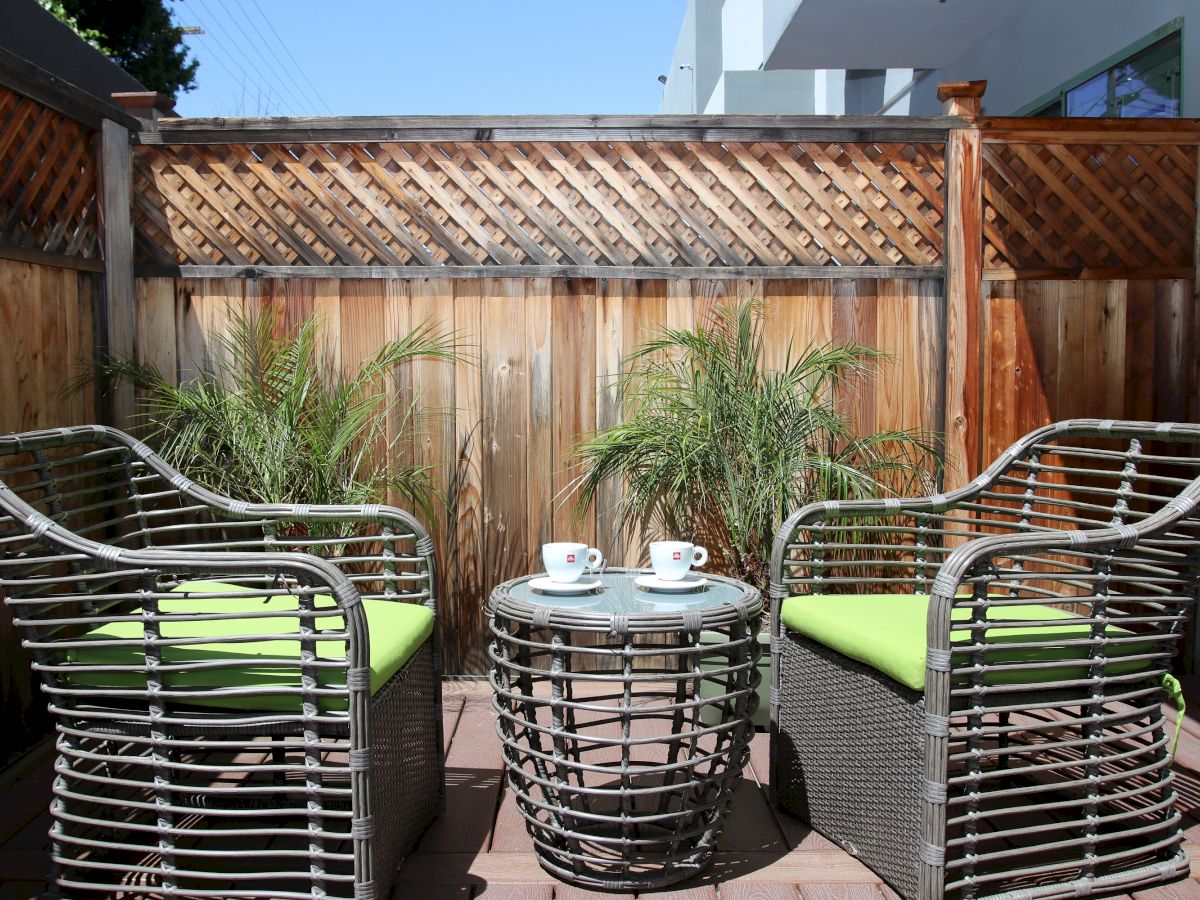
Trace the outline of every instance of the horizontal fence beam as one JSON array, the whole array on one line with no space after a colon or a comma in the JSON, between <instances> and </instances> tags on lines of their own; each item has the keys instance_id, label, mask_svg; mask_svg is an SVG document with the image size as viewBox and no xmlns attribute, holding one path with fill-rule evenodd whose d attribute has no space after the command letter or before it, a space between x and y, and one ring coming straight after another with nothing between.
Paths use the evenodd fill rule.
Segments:
<instances>
[{"instance_id":1,"label":"horizontal fence beam","mask_svg":"<svg viewBox=\"0 0 1200 900\"><path fill-rule=\"evenodd\" d=\"M1165 280L1192 279L1194 275L1193 267L1149 267L1124 269L1118 268L1035 268L1023 269L1001 268L984 268L981 280L998 282L1040 280L1103 281L1138 280Z\"/></svg>"},{"instance_id":2,"label":"horizontal fence beam","mask_svg":"<svg viewBox=\"0 0 1200 900\"><path fill-rule=\"evenodd\" d=\"M975 121L984 143L1048 143L1071 144L1077 143L1122 144L1200 144L1200 119L1104 119L1082 118L1037 119L1008 117L982 117Z\"/></svg>"},{"instance_id":3,"label":"horizontal fence beam","mask_svg":"<svg viewBox=\"0 0 1200 900\"><path fill-rule=\"evenodd\" d=\"M18 247L0 244L0 259L22 262L59 268L101 273L106 270L102 260L35 249Z\"/></svg>"},{"instance_id":4,"label":"horizontal fence beam","mask_svg":"<svg viewBox=\"0 0 1200 900\"><path fill-rule=\"evenodd\" d=\"M309 117L160 119L157 131L140 134L142 144L220 144L231 143L468 141L472 142L575 141L751 142L758 141L945 142L949 128L963 126L963 121L955 117L769 116L502 116L492 117L432 116L424 117Z\"/></svg>"},{"instance_id":5,"label":"horizontal fence beam","mask_svg":"<svg viewBox=\"0 0 1200 900\"><path fill-rule=\"evenodd\" d=\"M746 267L560 266L519 265L513 266L320 266L142 265L135 268L137 277L243 278L398 279L573 278L658 280L803 279L923 279L944 277L943 266L750 266Z\"/></svg>"},{"instance_id":6,"label":"horizontal fence beam","mask_svg":"<svg viewBox=\"0 0 1200 900\"><path fill-rule=\"evenodd\" d=\"M9 88L92 129L99 129L102 119L114 120L135 133L143 124L118 108L10 52L0 47L0 84Z\"/></svg>"}]
</instances>

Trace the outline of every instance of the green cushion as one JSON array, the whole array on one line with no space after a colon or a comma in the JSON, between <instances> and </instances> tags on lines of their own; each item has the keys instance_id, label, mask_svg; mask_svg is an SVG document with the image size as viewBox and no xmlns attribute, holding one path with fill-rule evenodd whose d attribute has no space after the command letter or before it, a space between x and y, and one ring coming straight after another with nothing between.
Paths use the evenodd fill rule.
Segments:
<instances>
[{"instance_id":1,"label":"green cushion","mask_svg":"<svg viewBox=\"0 0 1200 900\"><path fill-rule=\"evenodd\" d=\"M163 673L166 689L262 688L299 687L299 640L270 639L241 643L205 643L163 647L163 663L173 664L253 657L295 659L296 667L248 665ZM364 599L370 646L371 691L375 692L402 668L433 631L433 614L427 607L412 603ZM228 597L196 599L189 594L244 592L249 589L211 580L183 583L173 590L180 598L159 601L161 613L243 613L299 610L298 598L285 595L266 597L245 593ZM164 638L211 637L299 633L299 618L281 617L162 622L160 632ZM198 705L243 709L299 712L300 695L267 694L253 697L198 697ZM142 665L145 659L140 646L97 647L73 650L69 661L89 665ZM117 688L142 688L146 681L141 673L87 672L72 675L72 684ZM141 621L108 623L85 634L84 640L142 639L144 633ZM345 641L317 641L318 658L345 658ZM314 619L316 629L337 632L345 627L342 615ZM344 685L344 669L324 669L319 681ZM345 709L345 702L325 696L322 705L327 710ZM330 595L316 595L316 608L336 606Z\"/></svg>"},{"instance_id":2,"label":"green cushion","mask_svg":"<svg viewBox=\"0 0 1200 900\"><path fill-rule=\"evenodd\" d=\"M786 627L881 672L914 690L925 690L928 595L841 595L795 596L783 601L780 620ZM1031 604L988 609L989 619L1064 623L1053 627L1039 626L989 629L987 640L1006 643L1035 642L1042 645L1064 640L1086 638L1092 630L1089 624L1069 624L1079 616L1055 607ZM1086 677L1089 670L1081 665L1012 671L992 670L985 677L985 684L1007 684L1055 681ZM1087 659L1087 645L1063 647L1036 647L989 652L989 663ZM1110 657L1148 651L1150 642L1112 645L1107 649ZM1110 673L1120 674L1147 665L1136 662L1109 666ZM969 621L972 610L960 607L952 609L953 621ZM954 643L971 643L970 631L951 632ZM1115 626L1109 626L1106 633L1111 636L1131 634Z\"/></svg>"}]
</instances>

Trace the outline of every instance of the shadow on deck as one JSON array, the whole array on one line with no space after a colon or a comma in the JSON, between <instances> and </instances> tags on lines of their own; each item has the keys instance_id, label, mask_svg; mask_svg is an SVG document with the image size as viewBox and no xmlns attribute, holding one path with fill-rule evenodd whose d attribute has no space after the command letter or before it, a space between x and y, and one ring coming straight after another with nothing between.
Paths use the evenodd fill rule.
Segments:
<instances>
[{"instance_id":1,"label":"shadow on deck","mask_svg":"<svg viewBox=\"0 0 1200 900\"><path fill-rule=\"evenodd\" d=\"M446 813L429 829L402 868L394 900L440 900L445 897L478 900L568 900L572 898L633 896L589 891L564 885L541 870L511 793L504 790L494 718L487 684L456 682L446 684L444 706L448 796ZM880 900L896 895L868 869L800 821L772 808L767 802L768 736L759 732L753 741L750 765L738 793L711 870L684 886L642 895L673 900ZM0 778L0 900L23 900L39 896L44 889L49 816L45 809L50 793L53 752L48 742ZM1194 861L1200 857L1200 715L1188 717L1176 764L1177 785L1187 826L1188 849ZM1200 884L1193 878L1135 894L1136 900L1200 900ZM1187 684L1190 708L1200 711L1200 677Z\"/></svg>"}]
</instances>

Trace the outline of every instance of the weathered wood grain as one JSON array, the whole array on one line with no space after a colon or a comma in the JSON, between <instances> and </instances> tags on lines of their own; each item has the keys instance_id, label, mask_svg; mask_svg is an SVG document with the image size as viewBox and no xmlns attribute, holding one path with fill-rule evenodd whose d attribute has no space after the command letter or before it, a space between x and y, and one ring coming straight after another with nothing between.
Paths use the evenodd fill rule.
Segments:
<instances>
[{"instance_id":1,"label":"weathered wood grain","mask_svg":"<svg viewBox=\"0 0 1200 900\"><path fill-rule=\"evenodd\" d=\"M597 314L596 283L590 280L553 282L552 300L551 401L552 406L551 427L553 482L553 511L552 530L557 539L568 538L594 546L596 538L596 519L594 510L578 516L575 509L578 491L572 484L583 470L573 450L577 443L594 431L596 424L596 340Z\"/></svg>"},{"instance_id":2,"label":"weathered wood grain","mask_svg":"<svg viewBox=\"0 0 1200 900\"><path fill-rule=\"evenodd\" d=\"M966 483L978 470L982 463L979 457L980 399L980 305L982 270L981 146L979 132L973 129L956 129L951 133L947 148L946 290L945 343L946 348L944 434L946 452L945 487L954 488Z\"/></svg>"},{"instance_id":3,"label":"weathered wood grain","mask_svg":"<svg viewBox=\"0 0 1200 900\"><path fill-rule=\"evenodd\" d=\"M497 268L496 275L602 276L606 270L671 273L678 269L754 278L754 271L827 270L828 277L846 277L844 267L933 268L942 263L942 144L897 140L870 144L835 138L791 143L637 139L598 145L569 137L493 142L474 138L338 142L321 139L317 130L300 139L210 146L176 142L141 146L135 156L138 244L142 264L211 267L214 263L276 276L290 267L339 268L411 269L413 277L450 269L470 278L472 269Z\"/></svg>"},{"instance_id":4,"label":"weathered wood grain","mask_svg":"<svg viewBox=\"0 0 1200 900\"><path fill-rule=\"evenodd\" d=\"M100 131L101 191L100 203L104 211L102 240L105 263L105 318L109 353L128 358L133 356L136 332L133 263L134 253L131 222L132 194L129 131L114 121L104 120ZM129 426L133 423L133 389L127 382L114 387L112 399L112 413L115 424Z\"/></svg>"}]
</instances>

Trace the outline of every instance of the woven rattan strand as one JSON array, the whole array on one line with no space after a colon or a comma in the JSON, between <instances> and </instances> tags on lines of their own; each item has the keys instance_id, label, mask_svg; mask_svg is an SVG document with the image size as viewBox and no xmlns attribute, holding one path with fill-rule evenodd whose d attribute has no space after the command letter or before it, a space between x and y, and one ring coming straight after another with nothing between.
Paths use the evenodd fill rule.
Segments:
<instances>
[{"instance_id":1,"label":"woven rattan strand","mask_svg":"<svg viewBox=\"0 0 1200 900\"><path fill-rule=\"evenodd\" d=\"M590 611L577 605L548 608L524 592L525 578L497 586L490 599L492 682L508 780L542 866L561 880L587 887L612 890L645 890L683 881L703 870L709 863L748 756L756 694L762 600L756 589L732 580L708 576L720 604L649 603L640 612L628 583L636 573L610 569L603 577L608 589L628 599L610 611ZM705 706L717 711L716 725L705 725L700 713Z\"/></svg>"},{"instance_id":2,"label":"woven rattan strand","mask_svg":"<svg viewBox=\"0 0 1200 900\"><path fill-rule=\"evenodd\" d=\"M771 781L778 806L797 814L866 863L906 898L1008 896L1030 900L1126 892L1186 875L1188 869L1163 711L1164 677L1184 645L1200 582L1200 425L1076 420L1046 426L1018 441L969 486L938 497L818 503L789 516L776 537L771 572L773 627ZM779 609L789 595L920 594L928 597L925 689L917 691L782 626ZM1076 636L1065 638L1053 622L1023 623L1027 633L1015 644L1003 624L1011 606L1050 604L1078 615Z\"/></svg>"},{"instance_id":3,"label":"woven rattan strand","mask_svg":"<svg viewBox=\"0 0 1200 900\"><path fill-rule=\"evenodd\" d=\"M0 591L33 658L57 733L56 778L51 809L52 888L65 897L101 895L246 898L383 898L390 895L399 863L444 803L435 569L430 536L410 514L390 507L258 505L221 498L191 483L131 436L97 425L15 435L0 436ZM367 643L386 637L368 632L363 600L421 604L434 612L434 632L388 681L372 692ZM78 653L91 629L132 621L141 624L142 638L109 641L126 656L110 664L83 664ZM222 637L181 638L178 624L220 620L237 619L239 632ZM182 581L206 580L211 587L188 592L196 606L183 613L160 608ZM205 661L171 662L198 640L209 646ZM245 648L274 636L277 657L255 654ZM245 684L227 677L230 670L273 673ZM288 604L246 606L245 598L283 596ZM237 613L219 612L231 600L242 604Z\"/></svg>"}]
</instances>

